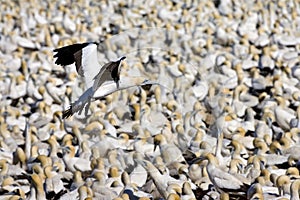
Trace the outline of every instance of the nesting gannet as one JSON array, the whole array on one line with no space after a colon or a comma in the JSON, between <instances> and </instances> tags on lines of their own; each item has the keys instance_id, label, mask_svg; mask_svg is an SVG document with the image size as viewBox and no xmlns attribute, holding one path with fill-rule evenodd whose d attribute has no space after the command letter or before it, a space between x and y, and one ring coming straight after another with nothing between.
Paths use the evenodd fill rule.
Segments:
<instances>
[{"instance_id":1,"label":"nesting gannet","mask_svg":"<svg viewBox=\"0 0 300 200\"><path fill-rule=\"evenodd\" d=\"M74 172L78 170L81 172L88 171L92 170L91 169L90 165L90 161L86 159L78 157L75 156L76 150L74 146L70 145L66 146L65 146L63 150L65 151L64 156L63 154L63 159L66 166L68 170Z\"/></svg>"},{"instance_id":2,"label":"nesting gannet","mask_svg":"<svg viewBox=\"0 0 300 200\"><path fill-rule=\"evenodd\" d=\"M291 200L299 200L299 192L300 180L298 179L296 180L292 183L290 187L291 195Z\"/></svg>"},{"instance_id":3,"label":"nesting gannet","mask_svg":"<svg viewBox=\"0 0 300 200\"><path fill-rule=\"evenodd\" d=\"M169 184L173 183L177 183L181 185L182 185L181 181L179 180L177 180L170 176L165 174L166 175L162 175L158 169L149 161L136 159L136 162L143 166L152 180L156 188L160 195L161 196L165 199L167 199L169 194L170 193L166 190Z\"/></svg>"},{"instance_id":4,"label":"nesting gannet","mask_svg":"<svg viewBox=\"0 0 300 200\"><path fill-rule=\"evenodd\" d=\"M46 199L45 191L44 190L43 186L43 182L42 178L38 175L34 173L34 174L31 175L31 179L33 184L32 184L33 186L31 190L31 198L40 200L42 199Z\"/></svg>"},{"instance_id":5,"label":"nesting gannet","mask_svg":"<svg viewBox=\"0 0 300 200\"><path fill-rule=\"evenodd\" d=\"M116 61L112 61L107 63L101 67L98 62L97 53L97 42L92 42L88 43L75 44L59 48L54 50L55 53L54 58L57 58L55 64L64 66L69 65L75 63L76 68L77 72L80 76L84 77L87 90L79 97L79 99L70 105L69 109L63 112L63 118L69 117L75 113L79 111L80 115L85 107L85 114L87 114L87 110L92 99L100 98L108 95L119 90L121 90L140 85L155 84L141 77L126 77L120 76L119 66L122 60L126 59L125 55Z\"/></svg>"},{"instance_id":6,"label":"nesting gannet","mask_svg":"<svg viewBox=\"0 0 300 200\"><path fill-rule=\"evenodd\" d=\"M44 185L45 190L46 194L47 195L52 192L54 192L54 194L58 194L59 192L64 190L64 187L62 179L62 175L61 175L54 171L52 166L46 166L44 169L44 173L46 177Z\"/></svg>"},{"instance_id":7,"label":"nesting gannet","mask_svg":"<svg viewBox=\"0 0 300 200\"><path fill-rule=\"evenodd\" d=\"M169 165L175 162L185 162L185 160L180 149L174 144L168 143L168 142L165 137L161 134L159 134L154 137L154 141L155 147L155 149L158 144L160 148L160 153L165 163L165 164Z\"/></svg>"},{"instance_id":8,"label":"nesting gannet","mask_svg":"<svg viewBox=\"0 0 300 200\"><path fill-rule=\"evenodd\" d=\"M214 186L220 193L225 192L232 194L240 195L244 195L243 192L247 191L250 185L250 180L247 179L241 175L233 175L223 170L218 167L218 161L216 157L211 153L207 153L204 157L200 157L200 160L207 159L208 161L206 168L210 181L212 182Z\"/></svg>"},{"instance_id":9,"label":"nesting gannet","mask_svg":"<svg viewBox=\"0 0 300 200\"><path fill-rule=\"evenodd\" d=\"M94 176L95 180L93 181L92 186L91 186L94 193L95 198L99 199L103 199L107 198L112 199L116 197L118 193L117 192L115 193L112 189L107 187L105 184L106 179L106 175L102 172L98 171L99 172L95 172Z\"/></svg>"},{"instance_id":10,"label":"nesting gannet","mask_svg":"<svg viewBox=\"0 0 300 200\"><path fill-rule=\"evenodd\" d=\"M280 175L276 180L276 185L278 189L278 192L280 196L287 194L290 194L290 190L291 182L290 178L286 175Z\"/></svg>"}]
</instances>

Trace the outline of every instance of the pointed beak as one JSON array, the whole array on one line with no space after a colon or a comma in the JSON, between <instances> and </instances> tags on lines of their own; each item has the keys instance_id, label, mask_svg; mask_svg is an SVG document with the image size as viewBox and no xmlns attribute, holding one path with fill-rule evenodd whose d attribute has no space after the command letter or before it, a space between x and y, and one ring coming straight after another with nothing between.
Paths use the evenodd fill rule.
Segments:
<instances>
[{"instance_id":1,"label":"pointed beak","mask_svg":"<svg viewBox=\"0 0 300 200\"><path fill-rule=\"evenodd\" d=\"M154 153L156 151L158 144L159 143L155 141L154 144Z\"/></svg>"},{"instance_id":2,"label":"pointed beak","mask_svg":"<svg viewBox=\"0 0 300 200\"><path fill-rule=\"evenodd\" d=\"M282 155L283 154L281 149L278 149L278 147L275 151L277 155Z\"/></svg>"},{"instance_id":3,"label":"pointed beak","mask_svg":"<svg viewBox=\"0 0 300 200\"><path fill-rule=\"evenodd\" d=\"M70 147L66 146L63 146L59 148L61 149L63 153L69 153L70 151Z\"/></svg>"},{"instance_id":4,"label":"pointed beak","mask_svg":"<svg viewBox=\"0 0 300 200\"><path fill-rule=\"evenodd\" d=\"M190 162L193 163L198 164L207 159L202 155L199 157L195 158Z\"/></svg>"},{"instance_id":5,"label":"pointed beak","mask_svg":"<svg viewBox=\"0 0 300 200\"><path fill-rule=\"evenodd\" d=\"M108 137L115 139L119 139L115 137L109 133L104 134Z\"/></svg>"}]
</instances>

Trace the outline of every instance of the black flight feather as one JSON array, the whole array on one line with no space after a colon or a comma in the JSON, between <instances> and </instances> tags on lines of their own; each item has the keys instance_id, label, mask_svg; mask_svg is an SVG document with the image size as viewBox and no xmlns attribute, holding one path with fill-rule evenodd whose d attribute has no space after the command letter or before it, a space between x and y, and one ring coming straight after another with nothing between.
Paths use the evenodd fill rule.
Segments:
<instances>
[{"instance_id":1,"label":"black flight feather","mask_svg":"<svg viewBox=\"0 0 300 200\"><path fill-rule=\"evenodd\" d=\"M82 43L80 44L74 44L67 46L62 47L54 50L53 51L57 53L52 57L57 58L57 60L55 61L55 65L56 64L64 66L69 65L75 62L74 54L78 51L82 49L91 43Z\"/></svg>"}]
</instances>

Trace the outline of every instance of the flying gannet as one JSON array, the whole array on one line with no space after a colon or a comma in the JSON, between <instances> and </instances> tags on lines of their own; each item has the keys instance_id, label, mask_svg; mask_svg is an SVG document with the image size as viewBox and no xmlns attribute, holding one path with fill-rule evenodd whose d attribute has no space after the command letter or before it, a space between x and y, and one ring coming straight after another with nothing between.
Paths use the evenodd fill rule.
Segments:
<instances>
[{"instance_id":1,"label":"flying gannet","mask_svg":"<svg viewBox=\"0 0 300 200\"><path fill-rule=\"evenodd\" d=\"M119 68L121 61L127 57L123 56L116 61L109 62L102 66L99 64L97 54L97 47L98 43L94 42L89 43L73 44L74 45L65 46L54 50L55 53L54 58L57 58L55 64L64 66L69 65L75 63L76 69L78 74L84 78L86 86L86 90L75 102L71 104L69 108L63 112L63 119L71 116L78 111L80 115L85 107L85 115L87 113L91 100L95 100L101 98L119 90L128 89L126 88L137 86L157 84L156 82L150 81L142 77L130 77L120 76L120 70Z\"/></svg>"}]
</instances>

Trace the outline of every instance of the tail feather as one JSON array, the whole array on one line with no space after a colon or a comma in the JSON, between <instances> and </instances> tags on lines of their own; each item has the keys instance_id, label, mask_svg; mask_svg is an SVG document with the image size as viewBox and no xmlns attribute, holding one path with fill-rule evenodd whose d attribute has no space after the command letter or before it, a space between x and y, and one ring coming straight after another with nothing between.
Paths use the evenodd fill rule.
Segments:
<instances>
[{"instance_id":1,"label":"tail feather","mask_svg":"<svg viewBox=\"0 0 300 200\"><path fill-rule=\"evenodd\" d=\"M72 109L72 105L70 105L70 106L67 110L63 111L62 117L63 119L71 117L74 113Z\"/></svg>"},{"instance_id":2,"label":"tail feather","mask_svg":"<svg viewBox=\"0 0 300 200\"><path fill-rule=\"evenodd\" d=\"M87 117L88 110L91 102L91 98L88 98L87 102L80 104L77 102L71 104L67 110L63 111L63 113L62 118L64 119L70 117L75 113L76 113L77 111L80 116L82 112L85 107L85 114Z\"/></svg>"}]
</instances>

